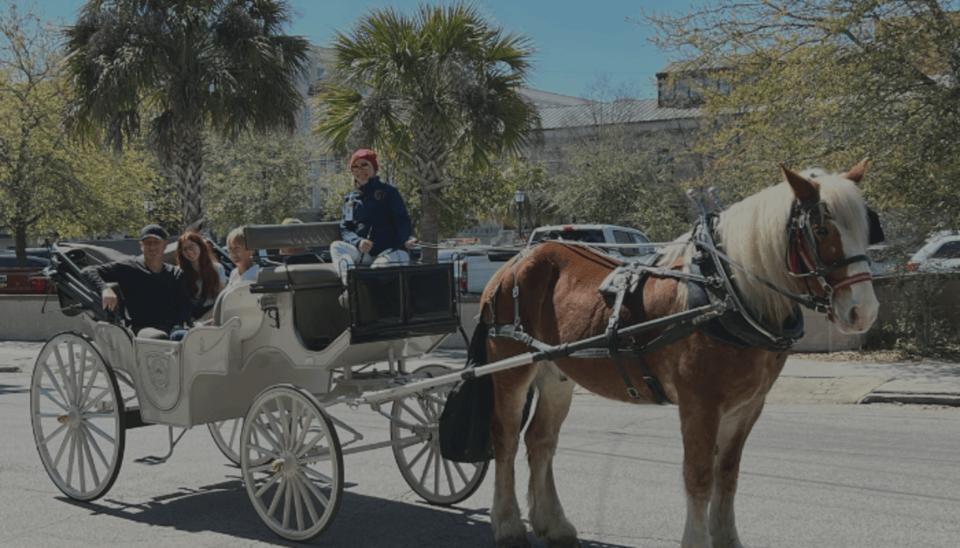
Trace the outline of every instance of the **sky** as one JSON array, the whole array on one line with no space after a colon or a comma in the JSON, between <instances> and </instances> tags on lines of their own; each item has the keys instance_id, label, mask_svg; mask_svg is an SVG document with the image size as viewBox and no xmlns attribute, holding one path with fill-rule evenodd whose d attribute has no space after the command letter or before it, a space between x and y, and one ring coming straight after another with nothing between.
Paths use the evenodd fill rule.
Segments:
<instances>
[{"instance_id":1,"label":"sky","mask_svg":"<svg viewBox=\"0 0 960 548\"><path fill-rule=\"evenodd\" d=\"M670 52L659 51L646 41L650 30L636 24L639 9L673 12L683 4L670 0L580 0L570 1L552 0L479 0L477 4L484 15L506 30L525 34L532 40L535 50L529 86L536 89L577 97L589 96L591 85L605 77L614 87L625 86L638 98L656 97L655 73L668 64ZM412 13L420 2L413 0L358 0L347 2L340 0L289 0L297 14L286 33L305 36L315 45L327 46L336 31L348 31L357 19L372 8L392 7ZM39 0L36 5L47 19L72 23L85 0ZM431 4L444 3L434 0Z\"/></svg>"}]
</instances>

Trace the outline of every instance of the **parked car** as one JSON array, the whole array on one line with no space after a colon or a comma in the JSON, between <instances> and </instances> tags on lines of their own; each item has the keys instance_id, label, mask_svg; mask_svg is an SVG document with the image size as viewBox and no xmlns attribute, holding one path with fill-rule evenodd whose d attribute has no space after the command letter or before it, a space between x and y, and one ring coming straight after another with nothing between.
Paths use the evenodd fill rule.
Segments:
<instances>
[{"instance_id":1,"label":"parked car","mask_svg":"<svg viewBox=\"0 0 960 548\"><path fill-rule=\"evenodd\" d=\"M535 229L530 238L528 247L547 239L566 241L578 241L586 243L611 244L648 244L652 241L647 235L637 229L604 224L574 224L570 225L562 225L546 226ZM627 260L656 252L655 246L640 246L630 247L606 248L605 252L616 257Z\"/></svg>"},{"instance_id":2,"label":"parked car","mask_svg":"<svg viewBox=\"0 0 960 548\"><path fill-rule=\"evenodd\" d=\"M630 260L656 252L655 247L648 245L651 241L644 232L631 228L602 224L572 224L546 226L535 229L531 234L528 244L528 248L548 239L603 244L638 244L637 247L607 248L605 252L624 261ZM465 256L459 265L458 274L462 292L472 294L482 293L488 281L501 266L515 256L522 249L513 247L493 247Z\"/></svg>"},{"instance_id":3,"label":"parked car","mask_svg":"<svg viewBox=\"0 0 960 548\"><path fill-rule=\"evenodd\" d=\"M895 274L897 270L897 256L894 249L885 244L875 244L868 247L868 254L871 260L870 267L870 272L875 278Z\"/></svg>"},{"instance_id":4,"label":"parked car","mask_svg":"<svg viewBox=\"0 0 960 548\"><path fill-rule=\"evenodd\" d=\"M906 267L907 271L916 272L960 272L960 234L952 233L939 233L930 237L925 245L918 250L909 260Z\"/></svg>"},{"instance_id":5,"label":"parked car","mask_svg":"<svg viewBox=\"0 0 960 548\"><path fill-rule=\"evenodd\" d=\"M43 271L50 263L49 259L32 255L26 256L26 265L21 267L18 262L15 253L2 252L0 256L0 294L16 294L20 295L41 294L50 294L56 292L55 286L45 277Z\"/></svg>"}]
</instances>

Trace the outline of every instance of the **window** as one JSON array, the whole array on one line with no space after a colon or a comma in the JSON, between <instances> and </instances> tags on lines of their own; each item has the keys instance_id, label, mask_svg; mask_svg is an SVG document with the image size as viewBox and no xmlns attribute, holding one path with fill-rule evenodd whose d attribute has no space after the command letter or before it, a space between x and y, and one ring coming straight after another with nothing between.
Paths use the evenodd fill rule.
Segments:
<instances>
[{"instance_id":1,"label":"window","mask_svg":"<svg viewBox=\"0 0 960 548\"><path fill-rule=\"evenodd\" d=\"M618 244L624 244L635 243L634 235L627 232L617 230L613 230L614 241ZM637 248L618 248L617 251L624 256L636 256L639 254Z\"/></svg>"},{"instance_id":2,"label":"window","mask_svg":"<svg viewBox=\"0 0 960 548\"><path fill-rule=\"evenodd\" d=\"M960 258L960 241L949 241L942 244L933 254L931 258L940 259L953 259Z\"/></svg>"}]
</instances>

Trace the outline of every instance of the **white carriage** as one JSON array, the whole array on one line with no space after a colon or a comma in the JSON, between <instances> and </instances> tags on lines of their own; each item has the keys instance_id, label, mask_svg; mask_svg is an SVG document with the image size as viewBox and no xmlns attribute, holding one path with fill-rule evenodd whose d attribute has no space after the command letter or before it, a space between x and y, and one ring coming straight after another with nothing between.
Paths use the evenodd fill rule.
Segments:
<instances>
[{"instance_id":1,"label":"white carriage","mask_svg":"<svg viewBox=\"0 0 960 548\"><path fill-rule=\"evenodd\" d=\"M70 498L88 502L106 494L116 480L123 460L126 430L152 424L169 426L171 453L180 437L174 438L174 429L206 425L224 455L240 467L248 496L263 521L280 536L297 542L317 537L332 523L342 499L344 454L391 447L401 473L412 489L431 504L453 504L470 496L484 479L488 461L468 464L444 460L439 451L438 419L456 374L437 364L407 372L406 361L429 353L460 326L451 264L352 269L349 273L350 308L337 303L343 288L335 264L277 265L262 267L256 282L229 287L216 299L213 325L193 327L180 342L136 338L119 316L106 311L82 275L83 253L55 251L49 275L58 286L63 311L84 316L89 333L66 332L49 339L38 357L31 380L31 415L35 440L43 465L58 488ZM274 248L325 244L338 236L335 223L250 227L245 235L250 248ZM364 444L361 433L331 416L329 408L338 403L367 404L390 420L390 441Z\"/></svg>"}]
</instances>

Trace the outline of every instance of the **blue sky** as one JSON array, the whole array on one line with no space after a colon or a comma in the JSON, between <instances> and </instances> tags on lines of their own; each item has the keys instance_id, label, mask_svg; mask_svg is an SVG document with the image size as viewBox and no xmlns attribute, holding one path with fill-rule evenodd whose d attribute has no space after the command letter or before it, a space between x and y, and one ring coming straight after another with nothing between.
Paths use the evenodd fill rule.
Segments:
<instances>
[{"instance_id":1,"label":"blue sky","mask_svg":"<svg viewBox=\"0 0 960 548\"><path fill-rule=\"evenodd\" d=\"M574 1L518 0L479 0L480 9L495 23L507 29L525 34L531 38L537 50L530 85L537 89L579 97L587 94L589 85L597 81L599 75L604 75L615 85L627 85L640 97L656 97L655 73L669 62L668 52L661 52L647 42L648 29L626 21L627 17L635 18L641 5L648 10L675 11L680 4L666 0L578 0ZM363 0L348 2L333 0L290 0L291 4L299 14L287 32L308 37L314 45L327 45L336 30L348 30L355 20L371 8L393 6L399 9L412 10L420 3L414 0L373 1ZM37 3L46 18L72 23L84 0L43 0Z\"/></svg>"}]
</instances>

